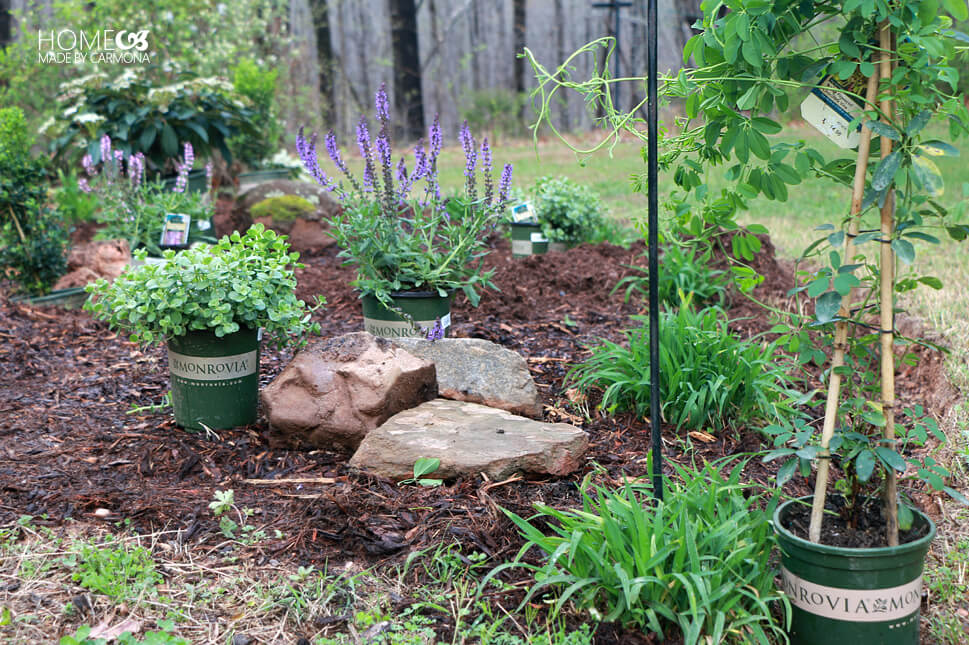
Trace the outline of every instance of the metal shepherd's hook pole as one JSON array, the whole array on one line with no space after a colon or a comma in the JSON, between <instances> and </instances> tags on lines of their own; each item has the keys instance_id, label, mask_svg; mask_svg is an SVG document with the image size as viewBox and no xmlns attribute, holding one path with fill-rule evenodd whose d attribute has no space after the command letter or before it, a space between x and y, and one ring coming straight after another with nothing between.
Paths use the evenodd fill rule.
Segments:
<instances>
[{"instance_id":1,"label":"metal shepherd's hook pole","mask_svg":"<svg viewBox=\"0 0 969 645\"><path fill-rule=\"evenodd\" d=\"M648 194L648 255L649 289L650 355L650 397L653 480L654 493L657 499L663 500L663 474L661 432L659 349L658 258L658 240L657 123L658 117L657 92L657 0L647 0L647 83L648 167L647 172Z\"/></svg>"}]
</instances>

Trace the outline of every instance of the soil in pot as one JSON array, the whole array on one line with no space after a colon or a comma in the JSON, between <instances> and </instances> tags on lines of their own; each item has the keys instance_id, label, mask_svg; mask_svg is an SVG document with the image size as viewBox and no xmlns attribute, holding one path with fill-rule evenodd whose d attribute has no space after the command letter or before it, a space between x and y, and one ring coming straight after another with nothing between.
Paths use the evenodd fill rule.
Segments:
<instances>
[{"instance_id":1,"label":"soil in pot","mask_svg":"<svg viewBox=\"0 0 969 645\"><path fill-rule=\"evenodd\" d=\"M881 499L866 499L859 502L860 508L855 511L848 507L844 497L829 494L826 501L825 509L830 512L824 517L820 544L848 548L878 548L887 546L886 536L886 523L882 511ZM795 505L786 516L785 528L798 537L807 540L811 509L810 505ZM928 525L914 525L910 531L899 531L899 544L905 544L914 541L926 535L929 529Z\"/></svg>"}]
</instances>

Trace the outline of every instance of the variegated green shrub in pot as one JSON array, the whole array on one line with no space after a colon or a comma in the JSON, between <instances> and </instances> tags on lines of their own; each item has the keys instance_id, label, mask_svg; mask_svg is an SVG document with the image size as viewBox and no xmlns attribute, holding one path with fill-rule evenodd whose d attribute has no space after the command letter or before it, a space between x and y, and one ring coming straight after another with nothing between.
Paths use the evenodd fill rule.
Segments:
<instances>
[{"instance_id":1,"label":"variegated green shrub in pot","mask_svg":"<svg viewBox=\"0 0 969 645\"><path fill-rule=\"evenodd\" d=\"M88 286L91 297L84 307L113 328L130 333L134 342L167 344L175 420L180 426L193 429L217 429L249 424L257 420L259 345L263 334L280 346L301 344L308 333L319 333L319 325L309 319L314 308L296 298L294 269L302 266L283 237L257 223L242 236L237 232L214 245L191 248L180 252L164 251L166 262L130 268L112 283L102 280Z\"/></svg>"}]
</instances>

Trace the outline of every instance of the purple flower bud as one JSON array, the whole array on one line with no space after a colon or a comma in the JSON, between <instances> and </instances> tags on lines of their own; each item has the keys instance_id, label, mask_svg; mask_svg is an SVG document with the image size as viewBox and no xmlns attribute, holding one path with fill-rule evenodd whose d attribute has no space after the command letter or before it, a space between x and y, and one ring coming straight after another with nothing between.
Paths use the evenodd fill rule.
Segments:
<instances>
[{"instance_id":1,"label":"purple flower bud","mask_svg":"<svg viewBox=\"0 0 969 645\"><path fill-rule=\"evenodd\" d=\"M359 149L365 164L362 184L364 189L373 189L375 180L374 167L371 149L371 141L365 117L361 116L356 129L357 139Z\"/></svg>"},{"instance_id":2,"label":"purple flower bud","mask_svg":"<svg viewBox=\"0 0 969 645\"><path fill-rule=\"evenodd\" d=\"M89 176L94 176L96 171L92 158L90 154L85 154L82 158L82 165Z\"/></svg>"},{"instance_id":3,"label":"purple flower bud","mask_svg":"<svg viewBox=\"0 0 969 645\"><path fill-rule=\"evenodd\" d=\"M194 150L190 142L185 142L183 150L184 166L189 170L193 167L194 163Z\"/></svg>"},{"instance_id":4,"label":"purple flower bud","mask_svg":"<svg viewBox=\"0 0 969 645\"><path fill-rule=\"evenodd\" d=\"M443 142L441 128L438 115L436 115L429 130L429 141L431 158L435 162L441 151Z\"/></svg>"},{"instance_id":5,"label":"purple flower bud","mask_svg":"<svg viewBox=\"0 0 969 645\"><path fill-rule=\"evenodd\" d=\"M493 180L492 176L493 166L492 154L489 145L487 137L485 137L482 142L481 148L482 166L484 177L484 181L485 193L484 197L486 206L492 205L493 191Z\"/></svg>"},{"instance_id":6,"label":"purple flower bud","mask_svg":"<svg viewBox=\"0 0 969 645\"><path fill-rule=\"evenodd\" d=\"M498 199L499 205L504 205L504 203L508 201L509 192L511 185L513 168L511 163L504 165L501 177L499 183L499 194Z\"/></svg>"},{"instance_id":7,"label":"purple flower bud","mask_svg":"<svg viewBox=\"0 0 969 645\"><path fill-rule=\"evenodd\" d=\"M310 140L307 140L304 135L304 130L301 126L296 137L296 145L298 154L305 169L317 182L321 186L330 191L334 190L335 184L319 166L316 150L316 145L317 133L313 134Z\"/></svg>"},{"instance_id":8,"label":"purple flower bud","mask_svg":"<svg viewBox=\"0 0 969 645\"><path fill-rule=\"evenodd\" d=\"M433 342L444 338L444 329L442 326L440 319L436 319L432 328L426 331L426 340Z\"/></svg>"},{"instance_id":9,"label":"purple flower bud","mask_svg":"<svg viewBox=\"0 0 969 645\"><path fill-rule=\"evenodd\" d=\"M389 103L386 91L386 84L382 82L376 94L375 99L376 117L381 124L386 124L389 120Z\"/></svg>"},{"instance_id":10,"label":"purple flower bud","mask_svg":"<svg viewBox=\"0 0 969 645\"><path fill-rule=\"evenodd\" d=\"M78 186L82 192L89 193L93 192L86 178L82 177L78 177Z\"/></svg>"},{"instance_id":11,"label":"purple flower bud","mask_svg":"<svg viewBox=\"0 0 969 645\"><path fill-rule=\"evenodd\" d=\"M108 134L104 134L100 140L100 144L101 158L102 162L106 163L111 160L111 140Z\"/></svg>"},{"instance_id":12,"label":"purple flower bud","mask_svg":"<svg viewBox=\"0 0 969 645\"><path fill-rule=\"evenodd\" d=\"M427 154L424 145L424 139L419 140L414 149L415 166L410 180L415 181L425 176L429 172Z\"/></svg>"}]
</instances>

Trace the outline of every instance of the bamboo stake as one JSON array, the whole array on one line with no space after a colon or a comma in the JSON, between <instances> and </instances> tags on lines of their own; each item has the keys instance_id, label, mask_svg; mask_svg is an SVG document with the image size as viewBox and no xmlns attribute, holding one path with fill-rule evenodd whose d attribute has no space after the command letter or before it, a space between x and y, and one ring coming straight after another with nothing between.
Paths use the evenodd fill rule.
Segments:
<instances>
[{"instance_id":1,"label":"bamboo stake","mask_svg":"<svg viewBox=\"0 0 969 645\"><path fill-rule=\"evenodd\" d=\"M881 383L882 411L885 421L884 438L891 448L894 444L895 433L894 428L895 383L894 374L893 334L894 316L894 254L890 244L894 230L894 190L890 184L881 212L880 325L881 355ZM890 88L894 50L891 29L887 21L880 26L880 46L882 53L880 64L880 77L886 82L885 95L881 102L882 118L887 124L893 112ZM894 469L887 467L884 497L887 541L889 546L898 546L898 516L896 478ZM882 161L892 152L892 140L882 135L880 139Z\"/></svg>"},{"instance_id":2,"label":"bamboo stake","mask_svg":"<svg viewBox=\"0 0 969 645\"><path fill-rule=\"evenodd\" d=\"M840 320L836 323L834 346L821 440L821 451L819 455L809 531L809 539L816 544L820 539L830 463L829 445L835 430L842 378L838 370L844 363L849 327L848 319L854 292L853 287L842 301L839 316ZM858 150L847 234L844 247L843 264L851 263L854 256L854 241L859 229L859 215L863 199L872 133L868 128L863 125ZM872 73L868 80L866 95L866 103L873 106L877 99L878 73Z\"/></svg>"}]
</instances>

